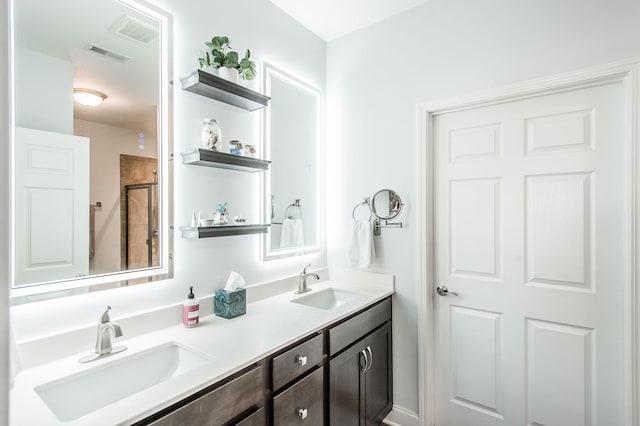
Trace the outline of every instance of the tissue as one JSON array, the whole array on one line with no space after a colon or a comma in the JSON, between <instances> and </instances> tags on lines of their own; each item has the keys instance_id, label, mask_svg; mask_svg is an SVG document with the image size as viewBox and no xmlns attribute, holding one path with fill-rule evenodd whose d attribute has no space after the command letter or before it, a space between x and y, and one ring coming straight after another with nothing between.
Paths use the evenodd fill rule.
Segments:
<instances>
[{"instance_id":1,"label":"tissue","mask_svg":"<svg viewBox=\"0 0 640 426\"><path fill-rule=\"evenodd\" d=\"M224 290L231 292L236 291L237 289L245 286L245 281L243 277L238 273L232 270L227 280Z\"/></svg>"}]
</instances>

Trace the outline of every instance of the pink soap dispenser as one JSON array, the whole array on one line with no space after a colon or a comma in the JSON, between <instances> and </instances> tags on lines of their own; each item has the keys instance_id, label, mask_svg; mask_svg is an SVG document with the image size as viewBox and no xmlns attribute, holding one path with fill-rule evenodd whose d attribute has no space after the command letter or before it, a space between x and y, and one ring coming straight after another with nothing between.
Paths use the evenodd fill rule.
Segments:
<instances>
[{"instance_id":1,"label":"pink soap dispenser","mask_svg":"<svg viewBox=\"0 0 640 426\"><path fill-rule=\"evenodd\" d=\"M193 286L191 286L190 291L183 305L183 325L188 328L196 327L199 322L199 301L195 296L193 292Z\"/></svg>"}]
</instances>

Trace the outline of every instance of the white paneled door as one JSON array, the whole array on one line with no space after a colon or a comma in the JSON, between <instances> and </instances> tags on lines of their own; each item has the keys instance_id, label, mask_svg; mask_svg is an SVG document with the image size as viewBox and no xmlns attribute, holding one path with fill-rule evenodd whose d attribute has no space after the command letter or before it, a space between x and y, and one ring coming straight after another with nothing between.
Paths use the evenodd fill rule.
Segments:
<instances>
[{"instance_id":1,"label":"white paneled door","mask_svg":"<svg viewBox=\"0 0 640 426\"><path fill-rule=\"evenodd\" d=\"M66 279L88 275L89 269L89 138L18 127L15 130L15 224L15 282L17 286L49 281Z\"/></svg>"},{"instance_id":2,"label":"white paneled door","mask_svg":"<svg viewBox=\"0 0 640 426\"><path fill-rule=\"evenodd\" d=\"M627 218L629 210L628 156L625 140L625 95L622 81L441 114L434 117L435 155L435 284L450 291L435 297L435 417L437 426L589 426L620 426L625 424L626 401L624 344L625 328L624 295L628 277L630 225Z\"/></svg>"}]
</instances>

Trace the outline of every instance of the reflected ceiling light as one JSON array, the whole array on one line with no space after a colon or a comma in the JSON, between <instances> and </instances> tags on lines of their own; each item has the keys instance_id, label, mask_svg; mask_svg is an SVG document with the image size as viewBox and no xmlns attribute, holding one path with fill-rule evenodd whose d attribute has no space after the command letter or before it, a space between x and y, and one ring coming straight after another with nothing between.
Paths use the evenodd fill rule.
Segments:
<instances>
[{"instance_id":1,"label":"reflected ceiling light","mask_svg":"<svg viewBox=\"0 0 640 426\"><path fill-rule=\"evenodd\" d=\"M82 105L92 107L100 105L107 97L107 95L101 92L94 90L82 88L73 88L73 95L75 100Z\"/></svg>"}]
</instances>

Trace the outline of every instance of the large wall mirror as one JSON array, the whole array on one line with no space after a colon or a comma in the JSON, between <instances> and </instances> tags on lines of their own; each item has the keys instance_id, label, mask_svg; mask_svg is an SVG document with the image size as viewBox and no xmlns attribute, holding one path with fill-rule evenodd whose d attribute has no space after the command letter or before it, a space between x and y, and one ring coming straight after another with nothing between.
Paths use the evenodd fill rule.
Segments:
<instances>
[{"instance_id":1,"label":"large wall mirror","mask_svg":"<svg viewBox=\"0 0 640 426\"><path fill-rule=\"evenodd\" d=\"M13 303L149 282L167 277L170 273L169 190L170 47L171 19L168 14L143 0L12 0L12 93L13 215L11 294Z\"/></svg>"},{"instance_id":2,"label":"large wall mirror","mask_svg":"<svg viewBox=\"0 0 640 426\"><path fill-rule=\"evenodd\" d=\"M271 170L263 174L264 178L263 207L264 222L271 224L269 232L263 236L263 259L268 260L311 252L319 249L319 230L320 222L319 205L320 133L321 129L320 116L320 94L316 89L287 73L269 64L264 65L264 86L266 94L271 97L270 106L264 109L264 137L266 157L272 161Z\"/></svg>"}]
</instances>

